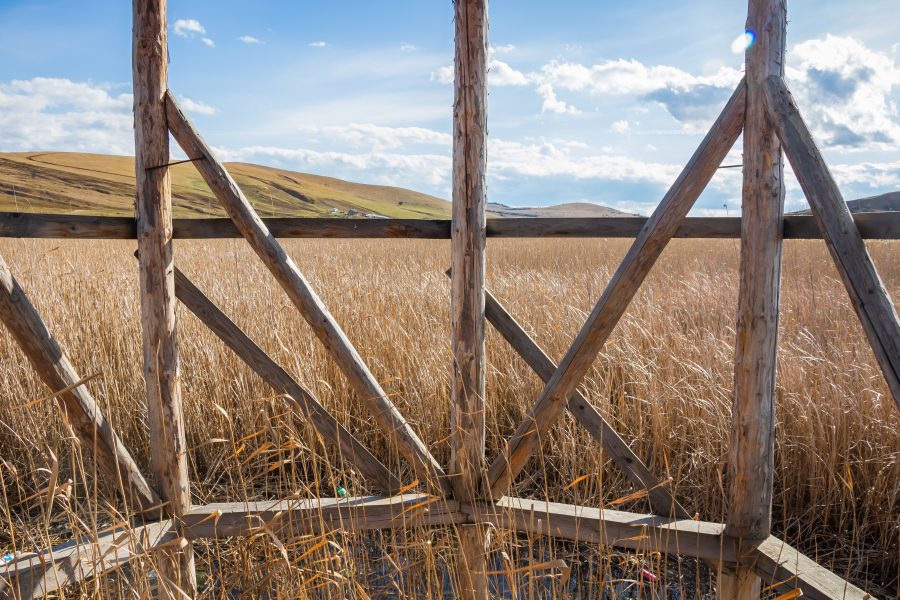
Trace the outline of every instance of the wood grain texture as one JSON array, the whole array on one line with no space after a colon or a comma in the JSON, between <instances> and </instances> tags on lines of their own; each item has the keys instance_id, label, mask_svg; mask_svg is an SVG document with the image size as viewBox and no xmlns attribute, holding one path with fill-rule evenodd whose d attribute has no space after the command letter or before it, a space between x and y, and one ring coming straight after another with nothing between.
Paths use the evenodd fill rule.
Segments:
<instances>
[{"instance_id":1,"label":"wood grain texture","mask_svg":"<svg viewBox=\"0 0 900 600\"><path fill-rule=\"evenodd\" d=\"M69 358L52 335L25 293L11 273L2 256L0 256L0 317L40 378L52 393L69 388L69 390L54 396L64 421L68 424L83 448L92 453L95 462L109 479L112 486L122 492L129 504L129 512L159 511L160 499L141 473L135 461L100 409L86 384L76 385L82 378L73 366Z\"/></svg>"},{"instance_id":2,"label":"wood grain texture","mask_svg":"<svg viewBox=\"0 0 900 600\"><path fill-rule=\"evenodd\" d=\"M12 562L0 566L0 598L7 600L25 600L33 598L42 598L67 586L79 583L123 567L136 558L166 546L179 547L177 531L170 519L131 528L120 528L100 534L93 538L86 538L72 541L41 552L17 555Z\"/></svg>"},{"instance_id":3,"label":"wood grain texture","mask_svg":"<svg viewBox=\"0 0 900 600\"><path fill-rule=\"evenodd\" d=\"M465 600L474 600L490 598L490 582L488 572L489 533L491 524L464 523L457 526L458 544L456 559L457 563L458 583L459 587L456 591L456 596Z\"/></svg>"},{"instance_id":4,"label":"wood grain texture","mask_svg":"<svg viewBox=\"0 0 900 600\"><path fill-rule=\"evenodd\" d=\"M492 497L497 498L505 492L540 443L541 439L566 408L567 400L589 369L651 268L739 135L743 124L745 85L741 82L705 138L636 239L551 379L546 385L538 400L489 469Z\"/></svg>"},{"instance_id":5,"label":"wood grain texture","mask_svg":"<svg viewBox=\"0 0 900 600\"><path fill-rule=\"evenodd\" d=\"M660 552L694 557L718 562L733 563L737 557L735 541L723 535L724 525L687 519L682 520L637 513L503 496L496 504L486 503L462 504L459 509L468 515L472 521L492 523L498 528L557 538L649 552Z\"/></svg>"},{"instance_id":6,"label":"wood grain texture","mask_svg":"<svg viewBox=\"0 0 900 600\"><path fill-rule=\"evenodd\" d=\"M140 253L139 273L144 357L143 372L146 385L151 464L158 492L172 514L179 517L190 509L191 503L180 382L180 370L177 342L173 267L171 185L168 168L156 168L169 162L168 128L165 103L168 58L166 0L133 0L133 79L134 99L137 245ZM161 560L161 588L169 597L183 591L191 595L197 591L192 547L188 546L169 553L170 560ZM166 581L172 581L180 590L173 590Z\"/></svg>"},{"instance_id":7,"label":"wood grain texture","mask_svg":"<svg viewBox=\"0 0 900 600\"><path fill-rule=\"evenodd\" d=\"M294 263L264 224L222 164L215 157L170 94L166 98L170 131L188 156L205 158L193 163L243 236L273 275L322 343L380 426L412 466L418 478L433 489L449 495L450 487L443 470L424 444L387 396L344 332Z\"/></svg>"},{"instance_id":8,"label":"wood grain texture","mask_svg":"<svg viewBox=\"0 0 900 600\"><path fill-rule=\"evenodd\" d=\"M183 531L179 534L170 520L106 532L94 539L68 543L36 555L20 555L0 569L0 598L20 590L24 599L42 595L121 566L158 546L179 544L181 535L190 540L254 535L265 528L277 535L319 534L340 529L351 531L471 524L490 524L501 529L648 552L655 551L733 565L737 559L737 541L724 535L724 524L684 519L671 519L643 514L519 498L503 497L496 504L486 503L464 504L424 494L408 494L390 497L375 496L340 498L326 498L220 503L196 506L183 516ZM808 596L817 600L876 600L773 536L748 549L748 560L768 585L777 584L774 589L788 591L797 585Z\"/></svg>"},{"instance_id":9,"label":"wood grain texture","mask_svg":"<svg viewBox=\"0 0 900 600\"><path fill-rule=\"evenodd\" d=\"M766 116L763 82L770 73L783 73L785 56L786 0L749 0L746 30L755 32L755 40L745 54L746 109L744 118L743 147L742 225L739 275L731 437L728 455L729 488L725 531L745 544L765 539L770 533L774 475L775 424L775 390L781 271L782 239L779 225L783 220L784 197L783 161L779 141ZM754 600L760 598L761 580L751 568L742 563L731 573L719 575L718 595L725 600Z\"/></svg>"},{"instance_id":10,"label":"wood grain texture","mask_svg":"<svg viewBox=\"0 0 900 600\"><path fill-rule=\"evenodd\" d=\"M298 383L293 377L271 358L230 319L176 267L175 274L175 289L177 298L239 357L277 392L287 395L321 436L340 451L342 456L375 484L382 491L393 494L403 486L400 482L371 452L337 421L308 389Z\"/></svg>"},{"instance_id":11,"label":"wood grain texture","mask_svg":"<svg viewBox=\"0 0 900 600\"><path fill-rule=\"evenodd\" d=\"M359 531L441 526L464 522L466 516L461 513L457 502L426 494L411 493L392 497L370 496L339 498L321 498L249 502L217 503L195 508L185 519L185 536L190 539L247 536L261 531L263 526L277 535L290 536L325 533L336 530Z\"/></svg>"},{"instance_id":12,"label":"wood grain texture","mask_svg":"<svg viewBox=\"0 0 900 600\"><path fill-rule=\"evenodd\" d=\"M756 542L769 536L771 525L771 506L773 489L775 424L774 405L782 243L778 225L783 217L784 196L783 165L780 144L766 117L763 84L769 73L783 71L785 50L786 0L750 0L746 29L756 31L756 41L747 52L746 63L747 107L743 135L743 152L742 229L737 317L731 441L729 452L729 510L726 522L729 535Z\"/></svg>"},{"instance_id":13,"label":"wood grain texture","mask_svg":"<svg viewBox=\"0 0 900 600\"><path fill-rule=\"evenodd\" d=\"M262 220L274 237L285 239L450 239L451 224L450 220L397 219L272 218ZM0 237L38 239L136 239L134 218L0 212ZM487 221L487 238L636 238L649 219L644 217L617 217L613 218L529 218L491 219ZM741 221L740 217L686 217L672 237L695 239L740 239ZM241 238L241 234L230 219L173 219L173 238L188 240ZM863 239L900 240L900 212L885 212L858 213L851 216ZM784 239L822 239L822 233L813 215L788 215L784 217L782 229Z\"/></svg>"},{"instance_id":14,"label":"wood grain texture","mask_svg":"<svg viewBox=\"0 0 900 600\"><path fill-rule=\"evenodd\" d=\"M832 176L788 89L780 77L772 76L765 82L766 102L768 113L777 130L785 151L819 225L824 239L875 355L898 409L900 409L900 324L895 307L877 272L860 234Z\"/></svg>"},{"instance_id":15,"label":"wood grain texture","mask_svg":"<svg viewBox=\"0 0 900 600\"><path fill-rule=\"evenodd\" d=\"M485 470L485 340L484 294L486 237L487 65L487 0L455 0L455 91L453 117L453 175L452 189L450 338L452 358L451 367L450 459L449 470L454 496L457 500L472 501L479 497Z\"/></svg>"},{"instance_id":16,"label":"wood grain texture","mask_svg":"<svg viewBox=\"0 0 900 600\"><path fill-rule=\"evenodd\" d=\"M691 518L690 514L677 502L667 487L661 483L589 401L576 390L568 397L567 410L585 428L604 451L625 474L637 490L647 490L652 510L657 515L681 518ZM554 362L490 292L486 289L486 315L488 320L512 347L546 384L558 367Z\"/></svg>"},{"instance_id":17,"label":"wood grain texture","mask_svg":"<svg viewBox=\"0 0 900 600\"><path fill-rule=\"evenodd\" d=\"M484 302L487 186L486 181L487 153L487 45L488 15L487 0L454 0L455 45L451 249L452 266L450 314L451 368L450 440L451 455L448 469L454 498L461 501L473 501L480 498L487 485L485 479L485 327ZM463 525L458 528L457 578L459 582L458 596L466 600L486 600L489 596L489 579L487 575L487 530L477 525Z\"/></svg>"},{"instance_id":18,"label":"wood grain texture","mask_svg":"<svg viewBox=\"0 0 900 600\"><path fill-rule=\"evenodd\" d=\"M782 593L786 593L798 587L803 591L803 597L815 600L876 600L873 596L845 580L828 569L819 565L814 561L783 541L773 536L769 537L754 548L753 566L762 579L762 584Z\"/></svg>"}]
</instances>

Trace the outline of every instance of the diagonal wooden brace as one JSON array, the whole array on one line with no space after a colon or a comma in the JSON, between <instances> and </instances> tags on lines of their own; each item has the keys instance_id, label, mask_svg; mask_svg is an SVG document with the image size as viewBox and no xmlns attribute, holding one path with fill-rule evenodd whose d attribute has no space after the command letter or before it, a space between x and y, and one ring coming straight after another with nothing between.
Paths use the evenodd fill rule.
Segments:
<instances>
[{"instance_id":1,"label":"diagonal wooden brace","mask_svg":"<svg viewBox=\"0 0 900 600\"><path fill-rule=\"evenodd\" d=\"M381 490L393 493L401 489L401 483L366 447L337 421L310 391L297 382L234 323L176 267L175 272L175 285L176 297L222 341L276 391L287 395L301 410L318 433L327 441L340 450L342 454Z\"/></svg>"},{"instance_id":2,"label":"diagonal wooden brace","mask_svg":"<svg viewBox=\"0 0 900 600\"><path fill-rule=\"evenodd\" d=\"M568 398L567 409L601 446L637 489L647 489L652 511L661 516L690 519L691 515L674 498L669 489L659 481L614 429L585 397L576 390ZM555 363L507 311L489 290L485 290L486 300L486 318L546 384L558 367Z\"/></svg>"},{"instance_id":3,"label":"diagonal wooden brace","mask_svg":"<svg viewBox=\"0 0 900 600\"><path fill-rule=\"evenodd\" d=\"M86 385L76 385L82 380L65 353L54 338L0 255L0 318L5 324L43 382L54 392L60 411L83 446L92 452L95 461L100 468L126 496L136 511L160 510L160 498L141 473L135 461L114 430L111 423L106 419Z\"/></svg>"},{"instance_id":4,"label":"diagonal wooden brace","mask_svg":"<svg viewBox=\"0 0 900 600\"><path fill-rule=\"evenodd\" d=\"M896 405L900 410L900 322L894 306L878 274L851 214L783 79L774 75L767 78L765 85L766 109L821 230L824 239L886 380Z\"/></svg>"},{"instance_id":5,"label":"diagonal wooden brace","mask_svg":"<svg viewBox=\"0 0 900 600\"><path fill-rule=\"evenodd\" d=\"M494 499L502 496L540 443L540 439L566 408L567 400L587 372L650 270L740 134L743 126L746 88L742 80L709 132L636 239L592 312L534 406L489 468L490 494Z\"/></svg>"},{"instance_id":6,"label":"diagonal wooden brace","mask_svg":"<svg viewBox=\"0 0 900 600\"><path fill-rule=\"evenodd\" d=\"M449 497L451 492L448 479L440 465L383 390L339 325L280 244L269 231L222 163L216 159L211 150L192 125L171 94L166 92L166 101L168 125L177 142L189 156L205 158L193 163L244 237L273 275L335 361L377 422L411 465L419 479L442 495Z\"/></svg>"}]
</instances>

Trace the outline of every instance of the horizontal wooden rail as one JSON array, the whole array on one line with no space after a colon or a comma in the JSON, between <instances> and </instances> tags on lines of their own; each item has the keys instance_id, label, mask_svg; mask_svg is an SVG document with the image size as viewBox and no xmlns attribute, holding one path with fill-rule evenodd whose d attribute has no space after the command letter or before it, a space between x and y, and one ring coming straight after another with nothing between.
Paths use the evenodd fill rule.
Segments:
<instances>
[{"instance_id":1,"label":"horizontal wooden rail","mask_svg":"<svg viewBox=\"0 0 900 600\"><path fill-rule=\"evenodd\" d=\"M183 535L187 540L251 535L266 529L278 535L318 534L339 529L359 531L405 527L490 523L501 529L648 552L654 551L683 556L692 556L729 565L735 562L737 542L724 536L724 525L710 522L672 519L629 512L505 497L495 504L461 504L421 493L389 497L379 496L223 503L195 507L183 517ZM19 556L0 570L0 597L32 598L113 570L163 545L182 543L170 520L104 533L96 538L65 544L39 554ZM799 586L807 597L819 600L860 600L873 598L773 536L755 547L749 561L768 584L785 591Z\"/></svg>"},{"instance_id":2,"label":"horizontal wooden rail","mask_svg":"<svg viewBox=\"0 0 900 600\"><path fill-rule=\"evenodd\" d=\"M262 220L276 238L377 238L450 239L450 220L396 219L276 218ZM0 212L0 237L18 238L89 239L135 239L135 220L128 217L118 217ZM643 217L611 217L607 218L530 218L488 219L486 236L494 238L635 238L648 220ZM675 233L675 238L740 239L741 221L740 217L688 217ZM173 235L175 239L225 239L242 237L230 219L175 219ZM888 212L857 213L853 217L863 239L900 240L900 211ZM787 215L784 219L784 239L822 239L822 234L813 215Z\"/></svg>"}]
</instances>

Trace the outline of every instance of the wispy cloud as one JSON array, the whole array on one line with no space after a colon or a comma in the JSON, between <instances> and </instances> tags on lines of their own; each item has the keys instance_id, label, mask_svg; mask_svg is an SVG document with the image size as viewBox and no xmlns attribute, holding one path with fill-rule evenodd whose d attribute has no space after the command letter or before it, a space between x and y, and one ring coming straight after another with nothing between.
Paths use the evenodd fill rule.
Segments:
<instances>
[{"instance_id":1,"label":"wispy cloud","mask_svg":"<svg viewBox=\"0 0 900 600\"><path fill-rule=\"evenodd\" d=\"M179 98L179 102L187 111L198 114L205 115L212 115L218 112L216 108L203 102L193 100L189 98L184 97Z\"/></svg>"},{"instance_id":2,"label":"wispy cloud","mask_svg":"<svg viewBox=\"0 0 900 600\"><path fill-rule=\"evenodd\" d=\"M315 41L308 44L309 47L318 48L323 48L327 46L327 43L324 41Z\"/></svg>"},{"instance_id":3,"label":"wispy cloud","mask_svg":"<svg viewBox=\"0 0 900 600\"><path fill-rule=\"evenodd\" d=\"M517 48L512 44L505 45L493 45L489 46L489 54L508 54L514 52Z\"/></svg>"},{"instance_id":4,"label":"wispy cloud","mask_svg":"<svg viewBox=\"0 0 900 600\"><path fill-rule=\"evenodd\" d=\"M259 39L253 36L249 35L243 35L236 38L240 41L246 44L262 44L263 42Z\"/></svg>"},{"instance_id":5,"label":"wispy cloud","mask_svg":"<svg viewBox=\"0 0 900 600\"><path fill-rule=\"evenodd\" d=\"M213 39L207 35L205 27L196 19L180 19L175 21L174 26L174 31L176 35L187 38L199 38L202 43L209 47L215 47L215 43Z\"/></svg>"},{"instance_id":6,"label":"wispy cloud","mask_svg":"<svg viewBox=\"0 0 900 600\"><path fill-rule=\"evenodd\" d=\"M418 49L415 45L407 43L402 43L399 48L401 52L408 53L414 52Z\"/></svg>"},{"instance_id":7,"label":"wispy cloud","mask_svg":"<svg viewBox=\"0 0 900 600\"><path fill-rule=\"evenodd\" d=\"M184 37L190 37L194 35L199 35L206 34L206 30L200 23L200 22L194 19L180 19L175 21L174 26L174 32L178 35Z\"/></svg>"},{"instance_id":8,"label":"wispy cloud","mask_svg":"<svg viewBox=\"0 0 900 600\"><path fill-rule=\"evenodd\" d=\"M407 147L411 145L437 145L450 149L452 142L452 136L448 133L420 127L395 127L371 124L350 123L346 125L314 125L300 126L301 130L315 137L319 136L330 141L339 140L345 143L352 148L366 148L374 150L394 149Z\"/></svg>"}]
</instances>

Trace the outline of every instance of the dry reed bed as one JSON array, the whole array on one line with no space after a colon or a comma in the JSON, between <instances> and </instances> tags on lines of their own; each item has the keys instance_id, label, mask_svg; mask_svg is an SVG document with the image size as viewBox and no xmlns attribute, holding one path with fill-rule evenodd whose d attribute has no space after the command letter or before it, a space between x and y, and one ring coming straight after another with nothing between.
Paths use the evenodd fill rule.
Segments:
<instances>
[{"instance_id":1,"label":"dry reed bed","mask_svg":"<svg viewBox=\"0 0 900 600\"><path fill-rule=\"evenodd\" d=\"M873 591L891 589L898 580L899 417L822 242L788 242L785 249L778 381L775 530L810 554ZM738 247L737 241L673 241L582 386L587 395L657 473L672 476L677 498L706 521L724 519L725 462L729 437ZM285 244L390 395L442 463L448 461L449 375L447 241L292 241ZM179 311L185 405L195 502L335 494L339 486L356 495L370 490L278 398L185 309ZM90 387L147 473L148 454L144 420L137 279L132 243L2 240L0 251L82 374L102 373ZM95 488L91 465L71 443L51 402L22 406L46 394L5 331L0 331L0 450L4 487L0 517L23 545L40 545L67 529L84 532L111 520L103 487ZM389 466L411 477L279 288L242 241L178 242L177 264L243 328L305 384ZM559 359L592 307L628 245L624 240L512 240L489 242L489 288L551 355ZM362 569L355 558L374 551L360 538L337 533L303 559L319 566L278 569L268 575L250 565L283 560L277 544L258 538L227 547L208 543L201 567L218 581L213 597L233 584L322 590L338 584L346 595L359 595L359 583L395 570L408 575L384 584L412 593L437 593L444 584L441 565L453 560L446 534L412 530L386 535L387 567ZM571 419L564 421L519 481L516 494L594 505L627 495L629 486ZM542 389L539 381L493 330L488 335L488 452L492 457ZM874 241L869 247L892 298L900 298L900 244ZM73 480L68 499L60 495L51 514L41 493L56 468L61 482ZM595 554L588 562L599 574L610 573L609 554ZM320 540L303 538L287 544L300 555ZM522 550L509 535L498 542L509 557ZM11 546L6 526L0 528L0 549ZM421 576L409 575L409 564L427 567ZM235 560L246 569L224 569ZM643 509L640 499L624 508Z\"/></svg>"}]
</instances>

